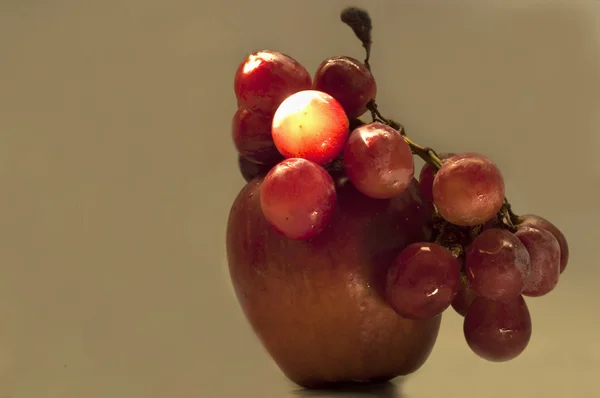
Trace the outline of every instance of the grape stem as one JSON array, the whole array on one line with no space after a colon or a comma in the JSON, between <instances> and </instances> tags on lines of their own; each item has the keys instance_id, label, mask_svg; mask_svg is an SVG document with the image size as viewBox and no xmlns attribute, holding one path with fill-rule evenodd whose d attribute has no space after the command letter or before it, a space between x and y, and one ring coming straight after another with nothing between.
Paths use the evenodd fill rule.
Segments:
<instances>
[{"instance_id":1,"label":"grape stem","mask_svg":"<svg viewBox=\"0 0 600 398\"><path fill-rule=\"evenodd\" d=\"M373 122L378 122L386 125L399 132L411 149L412 153L417 155L437 172L442 166L442 162L438 154L431 147L424 147L414 142L407 136L405 127L400 123L383 116L379 110L376 102L373 98L367 105L367 109L370 111ZM341 14L341 20L350 27L361 42L366 54L364 62L365 67L372 73L370 62L372 39L372 21L367 11L354 7L346 7ZM460 231L453 225L442 219L436 221L438 233L436 243L443 244L451 250L456 257L462 256L464 252L464 244L458 243L458 235L469 236L472 241L481 231L482 225L469 228L464 231ZM505 198L502 206L497 215L500 222L508 229L515 233L520 217L513 212L509 201Z\"/></svg>"},{"instance_id":2,"label":"grape stem","mask_svg":"<svg viewBox=\"0 0 600 398\"><path fill-rule=\"evenodd\" d=\"M383 123L396 130L401 134L404 140L409 146L414 154L418 155L422 159L432 167L435 171L439 170L442 165L442 163L436 152L431 147L424 147L416 143L409 138L403 125L391 119L384 118L379 111L375 100L371 100L367 105L367 108L371 113L373 117L373 121Z\"/></svg>"},{"instance_id":3,"label":"grape stem","mask_svg":"<svg viewBox=\"0 0 600 398\"><path fill-rule=\"evenodd\" d=\"M505 223L512 232L516 232L517 226L520 222L519 216L518 216L513 212L509 201L505 198L502 206L499 212L500 215L505 222Z\"/></svg>"},{"instance_id":4,"label":"grape stem","mask_svg":"<svg viewBox=\"0 0 600 398\"><path fill-rule=\"evenodd\" d=\"M356 36L361 42L366 54L364 62L365 67L372 73L369 61L370 61L372 42L372 21L370 15L366 10L355 7L347 7L342 10L340 17L341 21L350 27ZM417 155L430 165L436 172L442 165L440 158L434 150L428 147L423 147L417 144L406 136L405 129L403 125L391 119L387 119L379 112L378 107L374 99L368 103L367 108L371 113L373 121L381 122L398 131L403 137L405 141L410 147L413 153Z\"/></svg>"},{"instance_id":5,"label":"grape stem","mask_svg":"<svg viewBox=\"0 0 600 398\"><path fill-rule=\"evenodd\" d=\"M364 62L365 67L370 71L370 58L372 41L371 37L372 23L370 16L367 11L356 7L348 7L343 9L340 16L341 20L350 27L361 42L365 50L366 54Z\"/></svg>"},{"instance_id":6,"label":"grape stem","mask_svg":"<svg viewBox=\"0 0 600 398\"><path fill-rule=\"evenodd\" d=\"M405 130L404 126L397 122L391 119L384 118L380 112L376 103L375 100L371 100L367 105L367 109L371 112L372 118L374 122L377 121L385 124L389 126L398 131L401 135L405 135Z\"/></svg>"},{"instance_id":7,"label":"grape stem","mask_svg":"<svg viewBox=\"0 0 600 398\"><path fill-rule=\"evenodd\" d=\"M434 243L447 247L455 258L460 259L464 256L464 244L469 231L452 224L445 220L436 212L434 215L434 221L435 219L434 227L437 231L437 235Z\"/></svg>"},{"instance_id":8,"label":"grape stem","mask_svg":"<svg viewBox=\"0 0 600 398\"><path fill-rule=\"evenodd\" d=\"M515 214L512 210L511 206L508 200L505 198L504 202L504 206L506 209L507 214L508 214L510 219L513 224L518 225L520 222L520 217Z\"/></svg>"}]
</instances>

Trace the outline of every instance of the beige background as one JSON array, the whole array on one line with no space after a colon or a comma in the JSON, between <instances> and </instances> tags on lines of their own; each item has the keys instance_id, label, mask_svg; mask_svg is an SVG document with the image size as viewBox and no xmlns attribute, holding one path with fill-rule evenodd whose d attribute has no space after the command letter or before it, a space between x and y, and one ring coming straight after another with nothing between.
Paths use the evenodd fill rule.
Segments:
<instances>
[{"instance_id":1,"label":"beige background","mask_svg":"<svg viewBox=\"0 0 600 398\"><path fill-rule=\"evenodd\" d=\"M225 2L134 0L65 1L0 0L0 398L285 397L327 397L326 393L304 393L285 380L262 349L243 318L229 284L224 255L225 222L231 201L242 186L228 129L235 106L232 84L234 70L246 53L267 47L287 52L313 71L324 57L343 54L362 58L361 48L347 27L338 22L338 12L348 1L235 1ZM355 1L354 5L367 5L375 21L374 71L379 83L379 104L386 113L404 122L415 140L443 151L475 150L491 156L504 171L509 195L517 212L534 212L553 220L570 239L572 258L557 290L543 299L529 300L535 331L528 350L517 360L501 365L484 362L471 353L463 339L460 318L449 311L430 361L416 374L383 391L346 392L342 396L394 398L449 397L600 397L595 386L600 368L598 284L600 269L598 234L600 190L600 2L590 1L438 1Z\"/></svg>"}]
</instances>

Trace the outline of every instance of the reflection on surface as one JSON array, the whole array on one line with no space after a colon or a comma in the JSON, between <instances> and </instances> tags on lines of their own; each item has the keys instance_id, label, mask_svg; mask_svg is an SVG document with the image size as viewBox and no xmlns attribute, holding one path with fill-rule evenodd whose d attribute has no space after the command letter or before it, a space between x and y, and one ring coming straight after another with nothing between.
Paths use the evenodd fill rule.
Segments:
<instances>
[{"instance_id":1,"label":"reflection on surface","mask_svg":"<svg viewBox=\"0 0 600 398\"><path fill-rule=\"evenodd\" d=\"M303 389L294 391L292 396L296 397L317 398L333 397L356 398L365 398L369 397L376 398L403 398L401 391L401 384L398 382L384 382L386 383L362 384L352 384L339 386L334 389L312 390Z\"/></svg>"}]
</instances>

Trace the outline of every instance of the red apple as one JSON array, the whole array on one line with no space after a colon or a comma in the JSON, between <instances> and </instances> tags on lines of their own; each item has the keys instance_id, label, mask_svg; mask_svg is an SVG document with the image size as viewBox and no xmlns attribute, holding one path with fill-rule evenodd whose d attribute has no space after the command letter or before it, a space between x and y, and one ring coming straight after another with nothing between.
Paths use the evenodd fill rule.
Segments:
<instances>
[{"instance_id":1,"label":"red apple","mask_svg":"<svg viewBox=\"0 0 600 398\"><path fill-rule=\"evenodd\" d=\"M245 315L265 348L286 376L294 382L309 389L340 383L387 380L417 371L428 358L437 338L441 316L419 321L405 319L396 314L383 297L386 271L400 251L409 244L429 239L432 208L420 198L416 181L401 195L388 200L372 199L360 193L349 183L341 182L338 188L338 202L332 224L313 239L306 241L291 240L284 237L268 224L261 211L260 192L263 177L258 176L242 189L232 206L227 228L227 253L232 284Z\"/></svg>"}]
</instances>

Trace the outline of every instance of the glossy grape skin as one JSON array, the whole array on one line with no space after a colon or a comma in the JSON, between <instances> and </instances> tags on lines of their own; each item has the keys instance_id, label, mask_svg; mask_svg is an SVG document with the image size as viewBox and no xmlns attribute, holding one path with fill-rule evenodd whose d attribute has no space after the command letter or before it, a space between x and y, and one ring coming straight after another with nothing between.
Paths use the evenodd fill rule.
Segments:
<instances>
[{"instance_id":1,"label":"glossy grape skin","mask_svg":"<svg viewBox=\"0 0 600 398\"><path fill-rule=\"evenodd\" d=\"M503 178L497 166L489 159L482 155L474 153L464 153L448 158L436 174L434 180L432 192L434 203L441 216L451 223L461 226L473 226L484 223L496 214L502 206L505 196L505 186Z\"/></svg>"},{"instance_id":2,"label":"glossy grape skin","mask_svg":"<svg viewBox=\"0 0 600 398\"><path fill-rule=\"evenodd\" d=\"M273 118L272 129L272 137L279 152L286 158L303 158L314 162L320 165L325 165L341 154L348 138L349 132L349 121L340 103L328 94L314 90L305 90L294 94L284 100L277 110Z\"/></svg>"},{"instance_id":3,"label":"glossy grape skin","mask_svg":"<svg viewBox=\"0 0 600 398\"><path fill-rule=\"evenodd\" d=\"M459 289L456 296L452 302L452 306L455 311L460 315L464 317L466 314L468 309L477 296L478 297L477 293L473 290L465 276L461 276Z\"/></svg>"},{"instance_id":4,"label":"glossy grape skin","mask_svg":"<svg viewBox=\"0 0 600 398\"><path fill-rule=\"evenodd\" d=\"M418 181L419 181L419 189L421 193L422 198L431 202L433 202L433 193L432 195L434 176L435 178L435 172L432 166L427 163L425 163L421 169ZM437 155L443 164L447 158L457 155L453 153L441 153Z\"/></svg>"},{"instance_id":5,"label":"glossy grape skin","mask_svg":"<svg viewBox=\"0 0 600 398\"><path fill-rule=\"evenodd\" d=\"M458 290L460 281L460 265L449 250L435 243L424 242L413 244L402 250L388 271L386 282L385 296L391 307L402 317L415 320L432 318L440 314L449 307Z\"/></svg>"},{"instance_id":6,"label":"glossy grape skin","mask_svg":"<svg viewBox=\"0 0 600 398\"><path fill-rule=\"evenodd\" d=\"M306 240L318 235L323 229L327 227L334 214L336 205L336 192L333 179L323 167L305 159L291 158L283 161L270 170L266 176L261 187L261 208L266 219L272 226L286 237L296 240Z\"/></svg>"},{"instance_id":7,"label":"glossy grape skin","mask_svg":"<svg viewBox=\"0 0 600 398\"><path fill-rule=\"evenodd\" d=\"M410 184L414 175L414 159L410 148L399 133L388 126L381 123L376 122L360 126L351 133L344 151L344 162L347 176L357 190L372 198L381 199L389 199L403 192Z\"/></svg>"},{"instance_id":8,"label":"glossy grape skin","mask_svg":"<svg viewBox=\"0 0 600 398\"><path fill-rule=\"evenodd\" d=\"M523 292L525 284L530 272L530 259L526 248L517 237L508 230L493 228L481 232L466 249L465 264L465 273L471 286L475 292L481 296L496 300L508 300L516 298Z\"/></svg>"},{"instance_id":9,"label":"glossy grape skin","mask_svg":"<svg viewBox=\"0 0 600 398\"><path fill-rule=\"evenodd\" d=\"M255 178L259 176L263 176L267 174L270 170L272 166L270 165L258 164L251 161L245 158L238 154L238 167L241 174L243 178L246 182L250 182Z\"/></svg>"},{"instance_id":10,"label":"glossy grape skin","mask_svg":"<svg viewBox=\"0 0 600 398\"><path fill-rule=\"evenodd\" d=\"M312 85L312 80L308 71L297 61L291 57L280 52L268 50L263 50L251 54L241 63L235 73L234 90L239 106L255 112L272 115L280 104L290 95L299 91L310 89Z\"/></svg>"},{"instance_id":11,"label":"glossy grape skin","mask_svg":"<svg viewBox=\"0 0 600 398\"><path fill-rule=\"evenodd\" d=\"M531 271L524 288L523 295L537 297L545 295L554 289L559 282L560 270L560 246L557 239L548 231L528 225L520 225L514 235L523 243L530 256Z\"/></svg>"},{"instance_id":12,"label":"glossy grape skin","mask_svg":"<svg viewBox=\"0 0 600 398\"><path fill-rule=\"evenodd\" d=\"M255 163L273 165L284 159L277 149L273 141L271 132L272 120L271 116L261 114L252 112L244 108L238 108L232 119L232 137L235 147L239 154Z\"/></svg>"},{"instance_id":13,"label":"glossy grape skin","mask_svg":"<svg viewBox=\"0 0 600 398\"><path fill-rule=\"evenodd\" d=\"M463 330L466 341L472 351L482 358L494 362L503 362L516 358L525 350L530 340L532 331L532 324L530 314L526 303L522 295L506 302L501 302L480 297L476 298L469 307L463 323Z\"/></svg>"},{"instance_id":14,"label":"glossy grape skin","mask_svg":"<svg viewBox=\"0 0 600 398\"><path fill-rule=\"evenodd\" d=\"M552 234L557 240L560 246L561 255L560 268L560 273L564 272L568 262L569 256L569 248L567 240L565 236L556 226L546 219L539 216L530 214L526 214L519 217L519 224L529 225L544 229Z\"/></svg>"},{"instance_id":15,"label":"glossy grape skin","mask_svg":"<svg viewBox=\"0 0 600 398\"><path fill-rule=\"evenodd\" d=\"M353 58L345 56L334 56L323 61L318 67L313 79L313 89L328 93L340 102L349 118L356 118L364 114L367 110L367 103L376 98L377 88L376 82L370 71L360 62Z\"/></svg>"}]
</instances>

